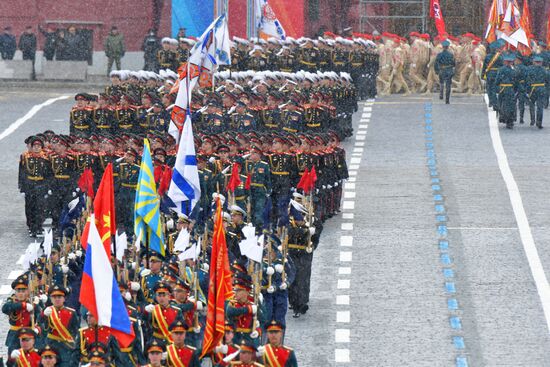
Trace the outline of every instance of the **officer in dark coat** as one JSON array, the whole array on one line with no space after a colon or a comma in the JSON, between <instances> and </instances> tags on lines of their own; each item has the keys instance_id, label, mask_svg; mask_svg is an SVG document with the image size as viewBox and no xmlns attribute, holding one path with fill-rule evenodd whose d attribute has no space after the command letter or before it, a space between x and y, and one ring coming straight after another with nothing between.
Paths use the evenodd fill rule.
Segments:
<instances>
[{"instance_id":1,"label":"officer in dark coat","mask_svg":"<svg viewBox=\"0 0 550 367\"><path fill-rule=\"evenodd\" d=\"M533 58L533 65L527 69L526 82L526 91L528 94L530 105L531 127L536 123L536 124L539 129L543 128L542 124L544 108L545 103L548 98L548 94L547 90L550 83L550 74L543 66L543 58L538 55Z\"/></svg>"},{"instance_id":2,"label":"officer in dark coat","mask_svg":"<svg viewBox=\"0 0 550 367\"><path fill-rule=\"evenodd\" d=\"M37 46L37 42L36 35L32 31L32 26L27 26L24 32L19 39L19 48L22 52L22 56L23 60L32 60L34 63Z\"/></svg>"},{"instance_id":3,"label":"officer in dark coat","mask_svg":"<svg viewBox=\"0 0 550 367\"><path fill-rule=\"evenodd\" d=\"M498 88L498 103L499 121L506 124L506 128L512 129L516 118L516 105L518 86L516 73L512 66L515 60L515 55L511 54L504 55L504 66L500 67L496 75L495 83Z\"/></svg>"},{"instance_id":4,"label":"officer in dark coat","mask_svg":"<svg viewBox=\"0 0 550 367\"><path fill-rule=\"evenodd\" d=\"M55 54L56 44L56 31L49 25L45 31L40 25L39 30L45 38L45 42L43 50L44 57L49 61L53 60Z\"/></svg>"},{"instance_id":5,"label":"officer in dark coat","mask_svg":"<svg viewBox=\"0 0 550 367\"><path fill-rule=\"evenodd\" d=\"M0 54L3 60L12 60L15 54L17 48L15 36L11 33L12 29L10 26L4 28L4 33L0 37Z\"/></svg>"},{"instance_id":6,"label":"officer in dark coat","mask_svg":"<svg viewBox=\"0 0 550 367\"><path fill-rule=\"evenodd\" d=\"M448 40L442 41L443 51L437 55L434 66L435 72L439 75L440 85L440 95L439 97L442 101L443 97L443 92L445 89L445 103L449 104L451 90L452 80L455 70L455 60L453 54L449 50L450 43Z\"/></svg>"}]
</instances>

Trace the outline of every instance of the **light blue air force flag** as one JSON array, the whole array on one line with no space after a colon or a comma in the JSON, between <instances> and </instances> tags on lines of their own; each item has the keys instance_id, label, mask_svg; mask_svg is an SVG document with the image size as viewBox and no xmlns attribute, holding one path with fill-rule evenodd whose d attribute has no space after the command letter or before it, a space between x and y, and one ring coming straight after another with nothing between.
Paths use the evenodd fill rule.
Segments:
<instances>
[{"instance_id":1,"label":"light blue air force flag","mask_svg":"<svg viewBox=\"0 0 550 367\"><path fill-rule=\"evenodd\" d=\"M184 214L189 215L200 198L201 192L192 128L192 123L188 112L184 125L180 141L176 160L173 171L172 178L168 192L168 196L176 206L174 209L178 214Z\"/></svg>"}]
</instances>

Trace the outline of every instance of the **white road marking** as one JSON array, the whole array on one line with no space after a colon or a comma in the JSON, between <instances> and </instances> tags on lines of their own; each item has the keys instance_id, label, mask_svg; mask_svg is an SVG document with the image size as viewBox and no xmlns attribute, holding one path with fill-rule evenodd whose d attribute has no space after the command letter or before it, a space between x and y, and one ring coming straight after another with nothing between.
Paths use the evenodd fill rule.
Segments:
<instances>
[{"instance_id":1,"label":"white road marking","mask_svg":"<svg viewBox=\"0 0 550 367\"><path fill-rule=\"evenodd\" d=\"M461 230L518 230L518 228L516 227L447 227L448 229Z\"/></svg>"},{"instance_id":2,"label":"white road marking","mask_svg":"<svg viewBox=\"0 0 550 367\"><path fill-rule=\"evenodd\" d=\"M358 133L362 130L368 129L368 124L362 124L364 125L359 125L358 128L359 132L358 130Z\"/></svg>"},{"instance_id":3,"label":"white road marking","mask_svg":"<svg viewBox=\"0 0 550 367\"><path fill-rule=\"evenodd\" d=\"M351 198L355 198L356 194L354 191L345 191L344 194L344 198L348 199Z\"/></svg>"},{"instance_id":4,"label":"white road marking","mask_svg":"<svg viewBox=\"0 0 550 367\"><path fill-rule=\"evenodd\" d=\"M350 251L341 251L340 254L340 261L343 262L351 262L352 260L352 252Z\"/></svg>"},{"instance_id":5,"label":"white road marking","mask_svg":"<svg viewBox=\"0 0 550 367\"><path fill-rule=\"evenodd\" d=\"M363 147L365 144L365 142L362 142L356 141L355 144L356 147Z\"/></svg>"},{"instance_id":6,"label":"white road marking","mask_svg":"<svg viewBox=\"0 0 550 367\"><path fill-rule=\"evenodd\" d=\"M17 265L22 265L24 261L25 256L23 255L22 254L17 262Z\"/></svg>"},{"instance_id":7,"label":"white road marking","mask_svg":"<svg viewBox=\"0 0 550 367\"><path fill-rule=\"evenodd\" d=\"M9 285L1 285L0 288L0 295L7 295L11 293L11 286Z\"/></svg>"},{"instance_id":8,"label":"white road marking","mask_svg":"<svg viewBox=\"0 0 550 367\"><path fill-rule=\"evenodd\" d=\"M351 268L349 267L339 267L339 275L350 275L351 273Z\"/></svg>"},{"instance_id":9,"label":"white road marking","mask_svg":"<svg viewBox=\"0 0 550 367\"><path fill-rule=\"evenodd\" d=\"M365 149L361 147L357 147L353 149L354 154L355 153L360 153L358 152L362 153L364 150Z\"/></svg>"},{"instance_id":10,"label":"white road marking","mask_svg":"<svg viewBox=\"0 0 550 367\"><path fill-rule=\"evenodd\" d=\"M351 164L360 164L361 162L361 158L351 158Z\"/></svg>"},{"instance_id":11,"label":"white road marking","mask_svg":"<svg viewBox=\"0 0 550 367\"><path fill-rule=\"evenodd\" d=\"M66 99L71 96L65 95L58 97L49 99L42 103L34 106L22 117L18 119L5 129L0 135L0 141L7 137L17 130L21 126L35 115L39 111L44 107L52 104L60 100Z\"/></svg>"},{"instance_id":12,"label":"white road marking","mask_svg":"<svg viewBox=\"0 0 550 367\"><path fill-rule=\"evenodd\" d=\"M366 105L363 109L363 112L368 111L366 112L371 112L372 110L372 108L369 104L367 107Z\"/></svg>"},{"instance_id":13,"label":"white road marking","mask_svg":"<svg viewBox=\"0 0 550 367\"><path fill-rule=\"evenodd\" d=\"M343 204L343 208L349 210L353 210L355 206L355 202L353 201L344 201Z\"/></svg>"},{"instance_id":14,"label":"white road marking","mask_svg":"<svg viewBox=\"0 0 550 367\"><path fill-rule=\"evenodd\" d=\"M366 136L364 135L357 135L356 138L356 140L361 141L366 139Z\"/></svg>"},{"instance_id":15,"label":"white road marking","mask_svg":"<svg viewBox=\"0 0 550 367\"><path fill-rule=\"evenodd\" d=\"M515 217L518 227L521 240L542 305L546 320L548 329L550 330L550 286L540 259L523 204L520 192L509 165L506 153L502 145L496 113L492 111L488 111L490 132L492 142L502 176L507 188ZM485 96L486 103L488 104L487 96Z\"/></svg>"},{"instance_id":16,"label":"white road marking","mask_svg":"<svg viewBox=\"0 0 550 367\"><path fill-rule=\"evenodd\" d=\"M350 170L349 172L348 170L348 175L351 176L355 176L357 175L357 171L355 170ZM348 180L352 182L356 181L355 180L355 177L349 177Z\"/></svg>"},{"instance_id":17,"label":"white road marking","mask_svg":"<svg viewBox=\"0 0 550 367\"><path fill-rule=\"evenodd\" d=\"M354 219L354 214L352 213L343 213L342 216L343 219Z\"/></svg>"},{"instance_id":18,"label":"white road marking","mask_svg":"<svg viewBox=\"0 0 550 367\"><path fill-rule=\"evenodd\" d=\"M355 170L359 169L359 165L357 164L351 164L349 167L350 170Z\"/></svg>"},{"instance_id":19,"label":"white road marking","mask_svg":"<svg viewBox=\"0 0 550 367\"><path fill-rule=\"evenodd\" d=\"M336 300L336 304L339 305L349 305L350 303L350 296L348 295L337 295Z\"/></svg>"},{"instance_id":20,"label":"white road marking","mask_svg":"<svg viewBox=\"0 0 550 367\"><path fill-rule=\"evenodd\" d=\"M341 236L340 241L340 245L343 247L351 247L353 244L353 236Z\"/></svg>"},{"instance_id":21,"label":"white road marking","mask_svg":"<svg viewBox=\"0 0 550 367\"><path fill-rule=\"evenodd\" d=\"M351 284L350 281L350 279L339 279L337 283L337 288L340 289L349 289Z\"/></svg>"},{"instance_id":22,"label":"white road marking","mask_svg":"<svg viewBox=\"0 0 550 367\"><path fill-rule=\"evenodd\" d=\"M350 341L350 330L348 329L335 329L335 342L338 343L349 343Z\"/></svg>"},{"instance_id":23,"label":"white road marking","mask_svg":"<svg viewBox=\"0 0 550 367\"><path fill-rule=\"evenodd\" d=\"M345 183L345 189L348 190L355 190L355 183Z\"/></svg>"},{"instance_id":24,"label":"white road marking","mask_svg":"<svg viewBox=\"0 0 550 367\"><path fill-rule=\"evenodd\" d=\"M353 223L342 223L341 225L341 229L344 230L353 230Z\"/></svg>"},{"instance_id":25,"label":"white road marking","mask_svg":"<svg viewBox=\"0 0 550 367\"><path fill-rule=\"evenodd\" d=\"M10 272L7 278L7 279L11 280L15 280L16 279L22 274L23 274L24 270L14 270Z\"/></svg>"},{"instance_id":26,"label":"white road marking","mask_svg":"<svg viewBox=\"0 0 550 367\"><path fill-rule=\"evenodd\" d=\"M337 311L336 322L341 323L349 323L350 321L350 311Z\"/></svg>"},{"instance_id":27,"label":"white road marking","mask_svg":"<svg viewBox=\"0 0 550 367\"><path fill-rule=\"evenodd\" d=\"M335 361L338 363L349 363L350 361L350 353L349 349L335 349Z\"/></svg>"},{"instance_id":28,"label":"white road marking","mask_svg":"<svg viewBox=\"0 0 550 367\"><path fill-rule=\"evenodd\" d=\"M352 153L352 157L362 157L363 153L358 152L356 153Z\"/></svg>"}]
</instances>

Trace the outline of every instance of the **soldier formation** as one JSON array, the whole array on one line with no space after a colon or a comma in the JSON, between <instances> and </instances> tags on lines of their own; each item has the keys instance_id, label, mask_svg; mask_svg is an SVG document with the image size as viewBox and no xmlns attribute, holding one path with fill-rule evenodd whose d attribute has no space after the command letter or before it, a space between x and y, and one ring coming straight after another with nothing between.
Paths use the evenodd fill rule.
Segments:
<instances>
[{"instance_id":1,"label":"soldier formation","mask_svg":"<svg viewBox=\"0 0 550 367\"><path fill-rule=\"evenodd\" d=\"M226 301L226 330L224 340L208 357L216 366L237 365L297 366L293 350L283 345L288 307L296 318L308 313L312 259L326 220L339 212L343 181L348 177L344 149L339 146L341 140L352 135L351 117L357 109L358 94L354 82L344 64L339 72L224 70L215 74L213 86L195 88L190 106L201 189L201 198L190 216L177 215L169 209L167 193L177 152L175 140L168 132L178 79L174 71L113 71L110 84L101 94L78 93L69 115L70 135L62 135L49 131L29 137L20 161L19 188L24 198L30 236L40 235L45 218L51 218L53 244L48 255L43 242L28 270L11 285L15 292L2 306L11 326L7 342L10 366L24 359L55 359L58 366L74 366L79 364L129 366L198 366L204 329L214 208L218 201L222 206L228 253L233 275L234 298ZM84 183L87 172L93 172L93 189L97 188L108 163L113 164L116 213L119 235L124 231L128 243L135 243L133 209L145 137L149 139L154 163L154 175L160 197L166 243L166 255L129 246L122 257L112 260L128 312L133 322L136 337L130 346L121 346L110 329L98 324L93 315L81 309L78 297L84 259L80 238L90 207ZM241 252L240 243L255 235L263 236L263 260L255 263ZM201 246L199 258L179 260L186 247L181 245L181 235L186 232L187 246ZM26 339L35 341L26 349ZM44 350L41 357L34 347Z\"/></svg>"}]
</instances>

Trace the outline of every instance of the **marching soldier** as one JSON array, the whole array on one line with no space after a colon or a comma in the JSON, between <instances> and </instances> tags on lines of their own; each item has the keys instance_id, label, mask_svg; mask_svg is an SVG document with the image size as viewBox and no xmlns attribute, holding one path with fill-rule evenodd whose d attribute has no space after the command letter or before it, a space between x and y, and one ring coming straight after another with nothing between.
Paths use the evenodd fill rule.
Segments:
<instances>
[{"instance_id":1,"label":"marching soldier","mask_svg":"<svg viewBox=\"0 0 550 367\"><path fill-rule=\"evenodd\" d=\"M531 120L531 127L535 124L540 129L544 128L542 125L545 102L548 98L548 87L550 84L550 74L543 66L543 59L540 55L533 56L533 65L527 69L526 84L529 100L529 105Z\"/></svg>"},{"instance_id":2,"label":"marching soldier","mask_svg":"<svg viewBox=\"0 0 550 367\"><path fill-rule=\"evenodd\" d=\"M178 367L182 366L189 367L200 367L199 356L199 352L193 347L185 344L186 334L189 327L186 323L180 320L177 320L169 326L173 342L167 348L167 366L172 367Z\"/></svg>"},{"instance_id":3,"label":"marching soldier","mask_svg":"<svg viewBox=\"0 0 550 367\"><path fill-rule=\"evenodd\" d=\"M46 345L45 347L41 349L40 354L40 366L43 367L56 367L58 364L59 359L58 356L57 351L49 345Z\"/></svg>"},{"instance_id":4,"label":"marching soldier","mask_svg":"<svg viewBox=\"0 0 550 367\"><path fill-rule=\"evenodd\" d=\"M439 75L440 87L440 92L439 99L443 101L443 94L445 91L445 103L448 104L450 103L450 97L452 82L452 77L454 76L454 72L455 62L454 57L449 50L450 43L448 40L442 41L443 51L437 55L435 62L435 72Z\"/></svg>"},{"instance_id":5,"label":"marching soldier","mask_svg":"<svg viewBox=\"0 0 550 367\"><path fill-rule=\"evenodd\" d=\"M285 329L284 325L276 321L272 321L267 327L267 332L268 342L264 346L259 348L260 352L263 356L263 362L266 367L296 367L298 366L296 357L293 349L283 345L283 334Z\"/></svg>"},{"instance_id":6,"label":"marching soldier","mask_svg":"<svg viewBox=\"0 0 550 367\"><path fill-rule=\"evenodd\" d=\"M499 68L495 79L495 83L498 87L498 106L497 110L499 114L499 121L506 124L506 129L512 129L516 118L516 95L518 87L515 71L512 69L512 65L515 59L515 55L508 54L504 56L504 66Z\"/></svg>"},{"instance_id":7,"label":"marching soldier","mask_svg":"<svg viewBox=\"0 0 550 367\"><path fill-rule=\"evenodd\" d=\"M92 112L88 105L88 96L84 93L80 93L75 96L76 105L72 109L70 113L70 135L89 136L93 132L92 125Z\"/></svg>"},{"instance_id":8,"label":"marching soldier","mask_svg":"<svg viewBox=\"0 0 550 367\"><path fill-rule=\"evenodd\" d=\"M262 151L259 147L255 146L251 148L249 158L245 161L243 169L245 171L242 173L248 177L250 174L250 190L251 212L249 214L256 228L263 228L264 224L264 212L268 197L271 193L272 188L271 183L271 178L270 167L268 163L262 160Z\"/></svg>"},{"instance_id":9,"label":"marching soldier","mask_svg":"<svg viewBox=\"0 0 550 367\"><path fill-rule=\"evenodd\" d=\"M110 328L98 325L97 320L89 311L86 315L88 327L80 328L77 334L76 344L80 358L80 362L83 364L91 362L90 356L95 352L99 352L110 356L114 360L118 360L118 356L120 352L118 343L112 333Z\"/></svg>"},{"instance_id":10,"label":"marching soldier","mask_svg":"<svg viewBox=\"0 0 550 367\"><path fill-rule=\"evenodd\" d=\"M8 360L8 366L13 366L38 367L41 359L40 355L35 347L35 343L37 335L35 331L31 328L24 327L19 330L18 335L19 341L22 348L13 350L10 354L10 360Z\"/></svg>"},{"instance_id":11,"label":"marching soldier","mask_svg":"<svg viewBox=\"0 0 550 367\"><path fill-rule=\"evenodd\" d=\"M106 134L117 134L117 129L114 111L109 102L109 96L104 93L100 93L98 100L98 107L92 110L92 119L94 127L95 132L105 135Z\"/></svg>"},{"instance_id":12,"label":"marching soldier","mask_svg":"<svg viewBox=\"0 0 550 367\"><path fill-rule=\"evenodd\" d=\"M166 350L165 344L155 339L153 339L146 345L145 349L147 357L149 364L145 365L145 367L159 367L163 366L163 356Z\"/></svg>"},{"instance_id":13,"label":"marching soldier","mask_svg":"<svg viewBox=\"0 0 550 367\"><path fill-rule=\"evenodd\" d=\"M293 160L293 156L288 151L284 149L284 145L289 143L283 137L274 137L272 147L272 153L266 156L270 166L272 186L272 201L275 211L274 222L278 227L288 222L288 214L287 210L290 197L290 190L297 177L297 166Z\"/></svg>"},{"instance_id":14,"label":"marching soldier","mask_svg":"<svg viewBox=\"0 0 550 367\"><path fill-rule=\"evenodd\" d=\"M62 211L64 207L72 198L71 193L75 185L75 180L74 176L76 172L76 168L75 159L68 152L68 144L64 139L57 137L52 142L54 153L50 156L51 170L53 174L52 179L49 185L51 191L50 200L51 204L50 208L52 216L53 227L59 229L59 222Z\"/></svg>"},{"instance_id":15,"label":"marching soldier","mask_svg":"<svg viewBox=\"0 0 550 367\"><path fill-rule=\"evenodd\" d=\"M31 236L35 236L42 232L42 226L45 216L44 210L46 197L48 193L48 179L51 174L50 162L43 150L44 146L44 142L38 137L31 137L28 142L30 149L21 155L19 165L19 177L18 184L20 193L25 197L25 212L27 220L27 225Z\"/></svg>"},{"instance_id":16,"label":"marching soldier","mask_svg":"<svg viewBox=\"0 0 550 367\"><path fill-rule=\"evenodd\" d=\"M496 77L499 69L503 64L502 53L499 46L500 46L498 41L490 44L489 47L489 53L486 55L481 73L482 73L482 78L487 81L487 93L489 101L489 107L493 107L496 112L498 108L498 102L497 97L498 87L495 82Z\"/></svg>"},{"instance_id":17,"label":"marching soldier","mask_svg":"<svg viewBox=\"0 0 550 367\"><path fill-rule=\"evenodd\" d=\"M172 343L173 339L169 327L177 320L183 318L180 309L170 303L170 296L172 292L172 289L170 285L161 281L156 284L153 289L155 293L155 298L156 304L149 304L145 307L148 317L148 321L153 333L153 337L168 344Z\"/></svg>"},{"instance_id":18,"label":"marching soldier","mask_svg":"<svg viewBox=\"0 0 550 367\"><path fill-rule=\"evenodd\" d=\"M161 40L162 49L157 51L157 62L161 69L170 69L175 71L174 68L177 62L177 56L176 52L171 49L171 38L166 37Z\"/></svg>"},{"instance_id":19,"label":"marching soldier","mask_svg":"<svg viewBox=\"0 0 550 367\"><path fill-rule=\"evenodd\" d=\"M117 202L117 216L120 220L119 223L123 226L125 231L129 234L133 234L133 209L140 168L136 163L137 152L133 149L129 147L124 156L124 161L118 165L117 171L118 173L118 178L116 194Z\"/></svg>"},{"instance_id":20,"label":"marching soldier","mask_svg":"<svg viewBox=\"0 0 550 367\"><path fill-rule=\"evenodd\" d=\"M262 367L265 365L255 362L256 357L257 349L256 345L252 342L248 340L243 340L239 345L239 351L240 349L239 357L239 361L232 361L229 366L252 367Z\"/></svg>"},{"instance_id":21,"label":"marching soldier","mask_svg":"<svg viewBox=\"0 0 550 367\"><path fill-rule=\"evenodd\" d=\"M130 95L124 94L120 99L119 105L115 109L115 123L118 128L118 132L123 133L133 133L137 132L138 128L136 127L137 121L137 117L135 108L133 105L134 101Z\"/></svg>"},{"instance_id":22,"label":"marching soldier","mask_svg":"<svg viewBox=\"0 0 550 367\"><path fill-rule=\"evenodd\" d=\"M73 309L64 306L67 290L63 287L59 285L55 285L48 290L50 300L52 305L45 308L40 318L40 324L48 344L55 348L59 354L59 367L69 367L77 364L78 356L78 349L75 342L75 336L77 335L80 323L79 317Z\"/></svg>"},{"instance_id":23,"label":"marching soldier","mask_svg":"<svg viewBox=\"0 0 550 367\"><path fill-rule=\"evenodd\" d=\"M244 340L257 339L258 335L254 323L254 317L258 312L258 306L249 300L249 295L252 290L250 276L244 274L234 279L234 298L226 302L225 310L226 314L226 319L235 326L234 343L239 344Z\"/></svg>"},{"instance_id":24,"label":"marching soldier","mask_svg":"<svg viewBox=\"0 0 550 367\"><path fill-rule=\"evenodd\" d=\"M300 47L298 54L298 64L300 69L305 71L316 72L319 62L320 55L319 50L314 44L311 39L307 39Z\"/></svg>"}]
</instances>

